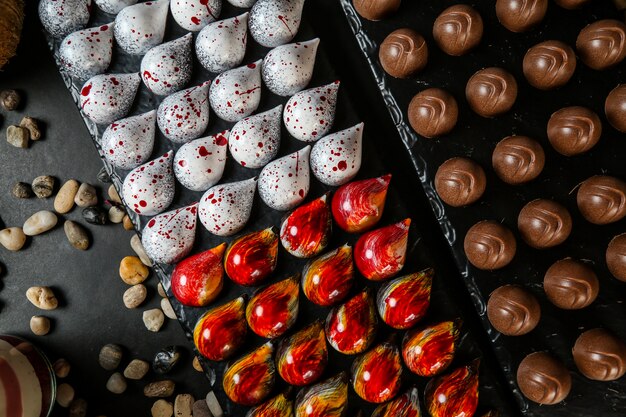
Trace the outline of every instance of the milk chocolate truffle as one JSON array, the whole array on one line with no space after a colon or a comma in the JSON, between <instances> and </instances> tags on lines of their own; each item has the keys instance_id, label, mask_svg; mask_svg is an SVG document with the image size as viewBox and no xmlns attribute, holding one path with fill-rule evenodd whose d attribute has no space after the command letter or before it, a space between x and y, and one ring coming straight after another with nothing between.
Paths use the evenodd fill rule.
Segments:
<instances>
[{"instance_id":1,"label":"milk chocolate truffle","mask_svg":"<svg viewBox=\"0 0 626 417\"><path fill-rule=\"evenodd\" d=\"M606 260L607 266L612 275L619 280L626 282L626 233L614 237L609 244L606 253Z\"/></svg>"},{"instance_id":2,"label":"milk chocolate truffle","mask_svg":"<svg viewBox=\"0 0 626 417\"><path fill-rule=\"evenodd\" d=\"M591 268L582 262L569 258L565 258L554 263L547 271L544 277L543 286L548 299L555 305L560 308L568 310L575 310L584 308L590 305L597 297L599 290L599 282L597 276Z\"/></svg>"},{"instance_id":3,"label":"milk chocolate truffle","mask_svg":"<svg viewBox=\"0 0 626 417\"><path fill-rule=\"evenodd\" d=\"M545 163L545 154L543 148L537 141L525 136L509 136L500 141L496 146L492 155L492 164L496 173L501 180L508 184L514 185L526 183L536 178L543 170Z\"/></svg>"},{"instance_id":4,"label":"milk chocolate truffle","mask_svg":"<svg viewBox=\"0 0 626 417\"><path fill-rule=\"evenodd\" d=\"M403 28L394 31L386 37L379 49L379 60L384 70L390 75L397 78L407 78L424 68L427 62L428 56L428 48L423 36L411 29Z\"/></svg>"},{"instance_id":5,"label":"milk chocolate truffle","mask_svg":"<svg viewBox=\"0 0 626 417\"><path fill-rule=\"evenodd\" d=\"M555 0L555 3L561 7L570 10L574 10L580 8L586 4L591 0Z\"/></svg>"},{"instance_id":6,"label":"milk chocolate truffle","mask_svg":"<svg viewBox=\"0 0 626 417\"><path fill-rule=\"evenodd\" d=\"M454 207L459 207L471 204L478 200L484 193L486 186L486 178L485 173L480 165L468 158L456 157L446 161L439 167L435 176L435 187L438 194L443 201L447 204Z\"/></svg>"},{"instance_id":7,"label":"milk chocolate truffle","mask_svg":"<svg viewBox=\"0 0 626 417\"><path fill-rule=\"evenodd\" d=\"M626 343L610 332L601 328L595 328L587 331L581 334L576 341L572 351L575 364L581 373L588 378L597 381L611 381L621 378L626 372Z\"/></svg>"},{"instance_id":8,"label":"milk chocolate truffle","mask_svg":"<svg viewBox=\"0 0 626 417\"><path fill-rule=\"evenodd\" d=\"M353 0L353 6L359 15L366 19L376 21L385 18L397 11L401 4L401 0Z\"/></svg>"},{"instance_id":9,"label":"milk chocolate truffle","mask_svg":"<svg viewBox=\"0 0 626 417\"><path fill-rule=\"evenodd\" d=\"M409 122L412 127L418 134L427 138L432 138L444 135L448 133L455 127L458 117L458 107L455 98L445 90L437 88L431 88L423 91L414 96L409 105L408 110L408 116Z\"/></svg>"},{"instance_id":10,"label":"milk chocolate truffle","mask_svg":"<svg viewBox=\"0 0 626 417\"><path fill-rule=\"evenodd\" d=\"M550 142L554 149L561 154L567 156L573 156L586 152L596 145L600 138L602 131L602 124L597 114L587 108L578 106L569 107L563 108L553 113L548 122L547 129L547 135Z\"/></svg>"},{"instance_id":11,"label":"milk chocolate truffle","mask_svg":"<svg viewBox=\"0 0 626 417\"><path fill-rule=\"evenodd\" d=\"M496 330L505 335L510 336L517 336L526 334L533 330L537 325L541 316L541 311L539 303L534 295L529 291L519 286L511 285L504 285L492 292L487 303L487 313L489 321Z\"/></svg>"},{"instance_id":12,"label":"milk chocolate truffle","mask_svg":"<svg viewBox=\"0 0 626 417\"><path fill-rule=\"evenodd\" d=\"M580 31L576 41L576 46L580 59L589 67L596 70L603 70L611 67L621 62L626 56L626 25L618 20L610 19L606 19L597 21L588 25Z\"/></svg>"},{"instance_id":13,"label":"milk chocolate truffle","mask_svg":"<svg viewBox=\"0 0 626 417\"><path fill-rule=\"evenodd\" d=\"M556 404L564 400L568 395L571 389L572 381L570 373L562 362L546 352L535 352L525 357L520 364L517 371L517 382L520 389L524 395L530 400L537 403L545 405L551 405Z\"/></svg>"},{"instance_id":14,"label":"milk chocolate truffle","mask_svg":"<svg viewBox=\"0 0 626 417\"><path fill-rule=\"evenodd\" d=\"M512 232L507 228L501 224L495 221L482 221L477 223L468 230L464 240L464 251L469 262L476 267L483 270L494 270L502 268L510 263L514 257L516 252L516 240Z\"/></svg>"},{"instance_id":15,"label":"milk chocolate truffle","mask_svg":"<svg viewBox=\"0 0 626 417\"><path fill-rule=\"evenodd\" d=\"M496 0L496 14L499 21L504 27L513 32L524 32L539 24L543 19L546 13L548 4L548 0Z\"/></svg>"},{"instance_id":16,"label":"milk chocolate truffle","mask_svg":"<svg viewBox=\"0 0 626 417\"><path fill-rule=\"evenodd\" d=\"M459 4L450 7L444 10L437 18L434 23L433 30L433 36L440 49L449 55L455 56L459 56L463 55L475 47L480 43L483 33L483 22L479 13L469 5Z\"/></svg>"},{"instance_id":17,"label":"milk chocolate truffle","mask_svg":"<svg viewBox=\"0 0 626 417\"><path fill-rule=\"evenodd\" d=\"M610 124L619 131L626 133L626 84L620 84L610 92L605 101L605 114Z\"/></svg>"},{"instance_id":18,"label":"milk chocolate truffle","mask_svg":"<svg viewBox=\"0 0 626 417\"><path fill-rule=\"evenodd\" d=\"M478 70L469 80L466 86L466 97L472 110L481 116L486 117L493 117L509 111L515 102L517 95L517 84L515 78L508 72L501 68L495 67Z\"/></svg>"},{"instance_id":19,"label":"milk chocolate truffle","mask_svg":"<svg viewBox=\"0 0 626 417\"><path fill-rule=\"evenodd\" d=\"M561 244L567 239L571 232L572 224L572 219L567 209L562 205L554 201L546 199L536 199L526 204L519 213L518 220L518 228L522 237L526 242L530 246L537 249L546 249Z\"/></svg>"},{"instance_id":20,"label":"milk chocolate truffle","mask_svg":"<svg viewBox=\"0 0 626 417\"><path fill-rule=\"evenodd\" d=\"M602 225L612 223L621 220L626 214L626 182L614 177L602 175L596 175L584 181L580 186L577 193L577 204L581 213L586 220L594 224Z\"/></svg>"},{"instance_id":21,"label":"milk chocolate truffle","mask_svg":"<svg viewBox=\"0 0 626 417\"><path fill-rule=\"evenodd\" d=\"M538 44L530 48L526 53L523 60L523 73L530 84L534 87L543 90L551 90L565 85L570 79L575 72L576 64L576 58L573 49L568 45L562 42L554 40L549 40Z\"/></svg>"}]
</instances>

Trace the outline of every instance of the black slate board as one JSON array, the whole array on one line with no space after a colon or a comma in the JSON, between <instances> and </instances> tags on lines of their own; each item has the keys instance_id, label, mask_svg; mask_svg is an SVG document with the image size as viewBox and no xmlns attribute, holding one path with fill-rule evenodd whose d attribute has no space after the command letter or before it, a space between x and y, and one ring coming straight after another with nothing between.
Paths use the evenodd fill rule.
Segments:
<instances>
[{"instance_id":1,"label":"black slate board","mask_svg":"<svg viewBox=\"0 0 626 417\"><path fill-rule=\"evenodd\" d=\"M580 374L573 363L571 349L580 332L595 327L606 327L626 340L625 284L613 278L605 266L604 254L610 238L625 231L626 220L605 226L592 225L584 220L577 209L575 192L578 184L590 176L604 174L626 179L624 160L626 153L626 138L610 126L604 116L604 100L609 91L625 80L626 61L611 70L600 72L589 69L579 59L575 75L567 85L556 91L542 92L530 86L522 74L522 58L529 47L544 40L555 39L574 45L579 31L587 24L602 18L624 19L610 1L594 1L580 10L568 11L551 2L546 17L538 27L524 34L513 34L498 23L493 1L468 1L481 13L485 28L482 43L465 57L451 57L439 50L432 37L432 25L437 15L457 1L403 2L398 12L388 19L378 22L363 20L353 9L351 0L340 1L358 43L368 62L395 125L410 155L443 233L447 239L475 306L488 333L497 357L522 413L529 416L622 416L626 414L626 378L610 383L593 382ZM517 366L523 357L531 352L548 350L563 360L572 372L573 388L566 401L550 407L534 404L523 397L515 381ZM586 260L599 276L601 289L597 300L588 308L577 311L561 311L548 301L542 289L543 274L552 263L567 256ZM542 318L538 327L528 335L515 338L502 336L490 326L485 312L487 296L496 288L509 283L524 285L538 296L542 309ZM524 204L538 197L554 199L567 207L573 218L573 233L564 244L546 251L535 250L524 244L517 232L517 215ZM602 118L603 133L599 144L586 154L568 158L555 152L547 140L545 124L555 110L572 105L588 106ZM480 271L468 264L463 251L463 241L466 231L475 223L484 219L500 220L515 233L518 241L517 255L509 266L494 272ZM500 181L491 168L491 153L497 142L512 134L526 135L539 140L546 153L546 166L539 178L525 185L514 187ZM501 66L514 75L519 85L517 102L509 113L493 119L484 119L471 111L465 99L465 83L475 71L488 66ZM480 201L467 208L453 208L444 204L435 192L433 180L438 165L454 156L466 156L480 163L487 173L487 191ZM440 139L430 140L415 134L406 121L406 109L412 97L420 91L432 87L441 87L452 93L459 104L459 121L453 132ZM378 61L378 46L389 32L402 27L414 28L426 38L429 48L429 62L425 69L411 80L397 80L385 74Z\"/></svg>"}]
</instances>

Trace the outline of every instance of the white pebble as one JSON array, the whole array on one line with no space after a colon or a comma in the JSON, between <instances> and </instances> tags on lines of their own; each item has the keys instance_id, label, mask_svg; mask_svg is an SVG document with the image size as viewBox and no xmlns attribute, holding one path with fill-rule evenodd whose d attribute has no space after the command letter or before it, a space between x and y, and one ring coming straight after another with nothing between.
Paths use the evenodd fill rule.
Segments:
<instances>
[{"instance_id":1,"label":"white pebble","mask_svg":"<svg viewBox=\"0 0 626 417\"><path fill-rule=\"evenodd\" d=\"M43 210L38 212L34 214L26 220L23 226L23 233L28 236L33 236L38 235L47 231L53 228L57 223L57 216L52 212Z\"/></svg>"},{"instance_id":2,"label":"white pebble","mask_svg":"<svg viewBox=\"0 0 626 417\"><path fill-rule=\"evenodd\" d=\"M223 417L223 412L222 408L217 399L214 392L210 391L207 395L206 397L206 401L208 406L211 413L214 417Z\"/></svg>"},{"instance_id":3,"label":"white pebble","mask_svg":"<svg viewBox=\"0 0 626 417\"><path fill-rule=\"evenodd\" d=\"M159 308L148 310L143 312L143 321L147 329L152 332L158 332L161 328L164 322L165 317L163 313Z\"/></svg>"},{"instance_id":4,"label":"white pebble","mask_svg":"<svg viewBox=\"0 0 626 417\"><path fill-rule=\"evenodd\" d=\"M171 304L171 303L168 298L162 298L161 301L161 308L164 314L170 319L176 319L177 317Z\"/></svg>"},{"instance_id":5,"label":"white pebble","mask_svg":"<svg viewBox=\"0 0 626 417\"><path fill-rule=\"evenodd\" d=\"M143 264L149 267L153 266L152 262L145 251L145 250L138 235L134 234L131 238L130 243L131 247L135 252L140 259Z\"/></svg>"}]
</instances>

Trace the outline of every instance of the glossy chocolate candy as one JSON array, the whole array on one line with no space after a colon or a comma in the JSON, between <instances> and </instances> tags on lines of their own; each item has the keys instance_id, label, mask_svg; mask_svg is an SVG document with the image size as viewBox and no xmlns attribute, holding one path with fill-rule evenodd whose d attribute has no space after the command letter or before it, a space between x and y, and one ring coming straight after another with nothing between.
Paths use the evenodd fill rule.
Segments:
<instances>
[{"instance_id":1,"label":"glossy chocolate candy","mask_svg":"<svg viewBox=\"0 0 626 417\"><path fill-rule=\"evenodd\" d=\"M477 359L468 365L456 369L450 373L439 377L430 381L426 387L425 394L425 401L427 409L431 417L460 417L473 416L476 410L478 403L478 397L479 377L478 373L479 361Z\"/></svg>"},{"instance_id":2,"label":"glossy chocolate candy","mask_svg":"<svg viewBox=\"0 0 626 417\"><path fill-rule=\"evenodd\" d=\"M612 381L621 378L626 372L626 343L610 332L601 328L597 328L586 331L579 336L572 350L573 357L577 367L583 375L590 379L600 381Z\"/></svg>"},{"instance_id":3,"label":"glossy chocolate candy","mask_svg":"<svg viewBox=\"0 0 626 417\"><path fill-rule=\"evenodd\" d=\"M612 275L618 280L626 282L626 233L615 236L612 240L611 240L607 248L605 257L607 266Z\"/></svg>"},{"instance_id":4,"label":"glossy chocolate candy","mask_svg":"<svg viewBox=\"0 0 626 417\"><path fill-rule=\"evenodd\" d=\"M225 371L222 382L225 394L234 402L246 406L254 406L259 404L267 398L274 387L276 370L272 356L274 349L272 343L268 342L255 350L246 354L229 365Z\"/></svg>"},{"instance_id":5,"label":"glossy chocolate candy","mask_svg":"<svg viewBox=\"0 0 626 417\"><path fill-rule=\"evenodd\" d=\"M380 177L351 182L340 187L335 193L332 200L332 214L338 226L342 229L348 232L353 233L363 232L374 226L380 219L384 209L387 192L391 178L391 173Z\"/></svg>"},{"instance_id":6,"label":"glossy chocolate candy","mask_svg":"<svg viewBox=\"0 0 626 417\"><path fill-rule=\"evenodd\" d=\"M517 336L526 334L533 330L539 322L541 315L541 307L535 296L529 291L520 286L510 285L505 285L498 288L491 293L487 305L487 315L490 322L495 329L501 333L508 336Z\"/></svg>"},{"instance_id":7,"label":"glossy chocolate candy","mask_svg":"<svg viewBox=\"0 0 626 417\"><path fill-rule=\"evenodd\" d=\"M382 403L387 401L394 397L399 391L401 384L402 367L401 363L400 354L397 347L393 343L385 342L374 347L370 350L356 358L352 365L352 385L356 393L363 399L372 403Z\"/></svg>"},{"instance_id":8,"label":"glossy chocolate candy","mask_svg":"<svg viewBox=\"0 0 626 417\"><path fill-rule=\"evenodd\" d=\"M402 28L394 31L387 36L380 46L379 53L379 60L384 70L393 77L398 78L407 78L422 70L426 65L428 58L428 47L422 35L409 28Z\"/></svg>"},{"instance_id":9,"label":"glossy chocolate candy","mask_svg":"<svg viewBox=\"0 0 626 417\"><path fill-rule=\"evenodd\" d=\"M396 274L403 268L406 258L406 254L408 239L408 235L411 219L408 218L400 222L368 232L361 236L357 242L354 249L354 255L355 263L358 269L365 278L374 281L382 281Z\"/></svg>"},{"instance_id":10,"label":"glossy chocolate candy","mask_svg":"<svg viewBox=\"0 0 626 417\"><path fill-rule=\"evenodd\" d=\"M441 50L450 55L455 56L461 56L473 49L480 43L483 33L483 21L480 14L471 6L463 4L458 4L447 8L436 19L433 26L433 36Z\"/></svg>"},{"instance_id":11,"label":"glossy chocolate candy","mask_svg":"<svg viewBox=\"0 0 626 417\"><path fill-rule=\"evenodd\" d=\"M434 270L430 267L429 269L397 278L387 283L379 288L376 301L377 308L380 316L386 324L396 329L407 329L413 326L424 317L430 304L430 299Z\"/></svg>"},{"instance_id":12,"label":"glossy chocolate candy","mask_svg":"<svg viewBox=\"0 0 626 417\"><path fill-rule=\"evenodd\" d=\"M513 32L526 32L539 24L543 19L546 13L548 4L548 0L497 0L495 8L497 17L501 24L509 30Z\"/></svg>"},{"instance_id":13,"label":"glossy chocolate candy","mask_svg":"<svg viewBox=\"0 0 626 417\"><path fill-rule=\"evenodd\" d=\"M325 340L323 324L319 321L316 321L308 326L287 338L282 341L277 351L276 360L277 368L280 375L287 383L297 386L301 386L308 385L316 381L320 378L324 371L328 362L328 353Z\"/></svg>"},{"instance_id":14,"label":"glossy chocolate candy","mask_svg":"<svg viewBox=\"0 0 626 417\"><path fill-rule=\"evenodd\" d=\"M421 417L421 411L419 401L419 393L417 387L413 387L400 396L385 404L378 406L371 415L371 417Z\"/></svg>"},{"instance_id":15,"label":"glossy chocolate candy","mask_svg":"<svg viewBox=\"0 0 626 417\"><path fill-rule=\"evenodd\" d=\"M427 377L432 377L444 371L451 363L455 355L459 340L461 323L459 319L454 321L446 321L410 331L406 333L402 343L402 353L404 362L409 369L414 373L420 376Z\"/></svg>"},{"instance_id":16,"label":"glossy chocolate candy","mask_svg":"<svg viewBox=\"0 0 626 417\"><path fill-rule=\"evenodd\" d=\"M246 308L246 320L251 330L259 336L267 338L274 338L280 336L293 326L298 316L299 304L299 281L297 275L270 285L257 291L250 299Z\"/></svg>"},{"instance_id":17,"label":"glossy chocolate candy","mask_svg":"<svg viewBox=\"0 0 626 417\"><path fill-rule=\"evenodd\" d=\"M318 254L325 248L331 235L332 221L330 206L328 202L328 193L314 200L297 208L286 217L282 222L280 232L280 239L283 246L289 253L299 258L309 258Z\"/></svg>"},{"instance_id":18,"label":"glossy chocolate candy","mask_svg":"<svg viewBox=\"0 0 626 417\"><path fill-rule=\"evenodd\" d=\"M469 262L474 266L483 270L493 270L502 268L509 264L513 259L515 255L517 247L516 239L511 231L503 225L494 221L482 221L477 223L468 230L464 240L464 250Z\"/></svg>"},{"instance_id":19,"label":"glossy chocolate candy","mask_svg":"<svg viewBox=\"0 0 626 417\"><path fill-rule=\"evenodd\" d=\"M373 298L368 290L364 290L343 304L332 309L327 316L325 330L327 340L334 349L344 354L350 355L360 353L368 349L374 340L377 330L378 320L375 309Z\"/></svg>"},{"instance_id":20,"label":"glossy chocolate candy","mask_svg":"<svg viewBox=\"0 0 626 417\"><path fill-rule=\"evenodd\" d=\"M602 20L598 20L588 25L581 30L576 40L576 46L580 59L589 67L596 70L604 70L616 65L622 61L626 56L626 25L620 21L612 19L606 19Z\"/></svg>"},{"instance_id":21,"label":"glossy chocolate candy","mask_svg":"<svg viewBox=\"0 0 626 417\"><path fill-rule=\"evenodd\" d=\"M602 123L597 114L588 108L579 106L572 106L563 108L553 113L548 121L547 130L547 136L552 146L556 151L565 156L572 156L581 154L588 151L596 145L600 139L602 132Z\"/></svg>"},{"instance_id":22,"label":"glossy chocolate candy","mask_svg":"<svg viewBox=\"0 0 626 417\"><path fill-rule=\"evenodd\" d=\"M518 216L518 228L521 235L527 244L536 249L544 249L553 247L562 243L569 237L572 227L572 219L567 209L562 205L554 201L547 199L535 199L524 206L521 210Z\"/></svg>"},{"instance_id":23,"label":"glossy chocolate candy","mask_svg":"<svg viewBox=\"0 0 626 417\"><path fill-rule=\"evenodd\" d=\"M468 80L465 91L467 100L473 111L479 115L486 118L498 116L509 111L516 101L518 89L517 83L514 77L507 71L501 68L495 67L490 67L478 71Z\"/></svg>"},{"instance_id":24,"label":"glossy chocolate candy","mask_svg":"<svg viewBox=\"0 0 626 417\"><path fill-rule=\"evenodd\" d=\"M348 294L354 282L354 267L352 259L352 248L347 244L335 250L328 252L314 259L305 265L302 275L302 289L308 299L315 304L322 306L330 306L344 299Z\"/></svg>"},{"instance_id":25,"label":"glossy chocolate candy","mask_svg":"<svg viewBox=\"0 0 626 417\"><path fill-rule=\"evenodd\" d=\"M244 297L239 297L229 302L208 311L200 317L194 329L193 335L194 343L199 352L205 357L213 361L221 361L229 358L244 344L247 331L245 316L245 301Z\"/></svg>"},{"instance_id":26,"label":"glossy chocolate candy","mask_svg":"<svg viewBox=\"0 0 626 417\"><path fill-rule=\"evenodd\" d=\"M577 196L577 204L581 213L586 220L594 224L602 225L617 222L626 216L626 182L611 176L601 175L597 175L589 178L582 183L578 189Z\"/></svg>"},{"instance_id":27,"label":"glossy chocolate candy","mask_svg":"<svg viewBox=\"0 0 626 417\"><path fill-rule=\"evenodd\" d=\"M288 399L284 393L282 393L266 401L262 404L248 411L245 417L294 417L294 404L292 400Z\"/></svg>"},{"instance_id":28,"label":"glossy chocolate candy","mask_svg":"<svg viewBox=\"0 0 626 417\"><path fill-rule=\"evenodd\" d=\"M392 14L398 10L402 0L353 0L353 6L359 15L366 19L376 21L380 20Z\"/></svg>"},{"instance_id":29,"label":"glossy chocolate candy","mask_svg":"<svg viewBox=\"0 0 626 417\"><path fill-rule=\"evenodd\" d=\"M348 392L347 375L343 372L337 375L319 383L303 389L297 394L295 406L295 417L345 417L348 405Z\"/></svg>"},{"instance_id":30,"label":"glossy chocolate candy","mask_svg":"<svg viewBox=\"0 0 626 417\"><path fill-rule=\"evenodd\" d=\"M523 71L526 78L530 84L536 88L543 90L549 90L561 87L566 84L574 74L576 66L576 57L572 48L563 42L554 40L549 40L533 46L525 54L523 62Z\"/></svg>"},{"instance_id":31,"label":"glossy chocolate candy","mask_svg":"<svg viewBox=\"0 0 626 417\"><path fill-rule=\"evenodd\" d=\"M616 129L621 132L626 132L626 84L619 84L609 93L605 101L605 107L604 107L606 116L610 124Z\"/></svg>"},{"instance_id":32,"label":"glossy chocolate candy","mask_svg":"<svg viewBox=\"0 0 626 417\"><path fill-rule=\"evenodd\" d=\"M494 170L500 179L508 184L515 185L522 184L531 181L539 176L543 169L545 164L545 154L541 145L535 140L525 136L508 136L500 141L496 146L492 155L492 163Z\"/></svg>"},{"instance_id":33,"label":"glossy chocolate candy","mask_svg":"<svg viewBox=\"0 0 626 417\"><path fill-rule=\"evenodd\" d=\"M544 352L535 352L525 357L520 364L517 371L517 382L520 389L524 395L530 400L543 405L551 405L556 404L564 400L568 395L571 389L572 381L570 373L563 363L548 353Z\"/></svg>"},{"instance_id":34,"label":"glossy chocolate candy","mask_svg":"<svg viewBox=\"0 0 626 417\"><path fill-rule=\"evenodd\" d=\"M189 257L178 263L174 269L171 278L171 286L173 294L183 305L195 307L200 307L205 306L215 300L220 293L223 287L223 281L224 271L222 263L224 251L226 247L225 242L211 249Z\"/></svg>"},{"instance_id":35,"label":"glossy chocolate candy","mask_svg":"<svg viewBox=\"0 0 626 417\"><path fill-rule=\"evenodd\" d=\"M447 204L453 207L460 207L472 204L481 198L486 188L486 176L482 167L474 161L468 158L458 157L454 157L441 164L437 170L435 177L435 188L440 198Z\"/></svg>"},{"instance_id":36,"label":"glossy chocolate candy","mask_svg":"<svg viewBox=\"0 0 626 417\"><path fill-rule=\"evenodd\" d=\"M224 267L226 273L231 280L240 285L247 286L254 286L259 284L275 270L277 262L278 250L278 237L271 227L263 230L251 233L240 237L231 242L225 253Z\"/></svg>"},{"instance_id":37,"label":"glossy chocolate candy","mask_svg":"<svg viewBox=\"0 0 626 417\"><path fill-rule=\"evenodd\" d=\"M557 307L569 310L574 310L584 308L590 305L596 298L599 292L599 282L598 278L592 269L584 263L570 258L565 258L554 263L547 271L544 277L543 287L547 297Z\"/></svg>"},{"instance_id":38,"label":"glossy chocolate candy","mask_svg":"<svg viewBox=\"0 0 626 417\"><path fill-rule=\"evenodd\" d=\"M418 134L426 138L434 138L442 136L453 130L456 125L458 118L458 105L454 96L445 90L438 88L430 88L420 92L414 96L409 105L407 112L410 125Z\"/></svg>"}]
</instances>

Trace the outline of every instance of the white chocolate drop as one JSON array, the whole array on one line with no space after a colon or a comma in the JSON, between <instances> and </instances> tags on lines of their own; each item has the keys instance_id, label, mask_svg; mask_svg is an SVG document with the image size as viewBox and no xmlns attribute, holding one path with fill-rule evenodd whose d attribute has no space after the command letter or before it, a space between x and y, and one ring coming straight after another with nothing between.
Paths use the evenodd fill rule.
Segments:
<instances>
[{"instance_id":1,"label":"white chocolate drop","mask_svg":"<svg viewBox=\"0 0 626 417\"><path fill-rule=\"evenodd\" d=\"M229 236L236 233L242 229L249 219L253 204L257 181L257 178L252 178L247 180L225 184L217 185L209 189L202 197L199 204L199 216L200 220L206 229L211 233L220 236Z\"/></svg>"},{"instance_id":2,"label":"white chocolate drop","mask_svg":"<svg viewBox=\"0 0 626 417\"><path fill-rule=\"evenodd\" d=\"M248 12L239 16L210 23L201 30L197 37L195 47L197 57L203 67L209 71L215 73L221 73L224 71L235 67L241 65L245 55L247 42L247 32Z\"/></svg>"},{"instance_id":3,"label":"white chocolate drop","mask_svg":"<svg viewBox=\"0 0 626 417\"><path fill-rule=\"evenodd\" d=\"M320 39L316 38L309 41L293 43L276 47L269 52L263 60L262 73L263 80L268 89L275 94L282 96L290 96L305 88L309 83L312 76L315 63L316 54Z\"/></svg>"},{"instance_id":4,"label":"white chocolate drop","mask_svg":"<svg viewBox=\"0 0 626 417\"><path fill-rule=\"evenodd\" d=\"M38 14L43 27L49 34L56 38L62 38L73 32L85 28L89 21L91 0L40 0L38 7Z\"/></svg>"},{"instance_id":5,"label":"white chocolate drop","mask_svg":"<svg viewBox=\"0 0 626 417\"><path fill-rule=\"evenodd\" d=\"M97 124L109 124L126 116L127 115L134 100L140 81L139 73L130 73L128 74L103 74L95 76L86 81L81 90L80 97L80 105L83 113Z\"/></svg>"},{"instance_id":6,"label":"white chocolate drop","mask_svg":"<svg viewBox=\"0 0 626 417\"><path fill-rule=\"evenodd\" d=\"M142 232L142 244L148 256L153 262L165 264L170 264L175 263L183 259L192 249L195 239L197 216L197 210L198 202L191 205L176 209L156 216L149 220Z\"/></svg>"},{"instance_id":7,"label":"white chocolate drop","mask_svg":"<svg viewBox=\"0 0 626 417\"><path fill-rule=\"evenodd\" d=\"M134 169L125 177L122 190L123 197L126 205L137 213L143 215L154 215L160 213L169 207L174 197L175 185L174 175L172 169L173 152L170 151L162 156L140 166Z\"/></svg>"},{"instance_id":8,"label":"white chocolate drop","mask_svg":"<svg viewBox=\"0 0 626 417\"><path fill-rule=\"evenodd\" d=\"M227 71L219 75L213 82L210 89L209 96L211 107L220 118L229 122L236 122L252 114L259 106L261 95L261 60L253 63Z\"/></svg>"},{"instance_id":9,"label":"white chocolate drop","mask_svg":"<svg viewBox=\"0 0 626 417\"><path fill-rule=\"evenodd\" d=\"M240 165L250 168L261 168L274 159L278 152L280 145L282 104L270 110L265 112L250 116L240 121L232 128L231 135L229 142L229 149L233 157Z\"/></svg>"},{"instance_id":10,"label":"white chocolate drop","mask_svg":"<svg viewBox=\"0 0 626 417\"><path fill-rule=\"evenodd\" d=\"M142 164L148 160L153 150L156 126L156 111L153 110L146 113L126 118L115 122L108 126L102 136L101 145L104 156L114 167L126 170L132 169Z\"/></svg>"},{"instance_id":11,"label":"white chocolate drop","mask_svg":"<svg viewBox=\"0 0 626 417\"><path fill-rule=\"evenodd\" d=\"M157 121L160 131L170 140L175 143L185 143L200 136L206 130L209 120L209 107L207 95L210 82L208 81L201 85L186 89L173 94L165 98L158 107L157 116Z\"/></svg>"},{"instance_id":12,"label":"white chocolate drop","mask_svg":"<svg viewBox=\"0 0 626 417\"><path fill-rule=\"evenodd\" d=\"M309 145L296 152L288 155L271 162L265 166L260 174L258 184L259 194L261 198L270 208L283 211L293 209L305 199L310 187L309 156L311 148Z\"/></svg>"},{"instance_id":13,"label":"white chocolate drop","mask_svg":"<svg viewBox=\"0 0 626 417\"><path fill-rule=\"evenodd\" d=\"M307 142L314 142L327 134L330 130L334 122L339 81L336 81L330 84L302 91L296 94L289 99L285 107L283 118L285 126L290 134L296 139Z\"/></svg>"},{"instance_id":14,"label":"white chocolate drop","mask_svg":"<svg viewBox=\"0 0 626 417\"><path fill-rule=\"evenodd\" d=\"M253 6L250 12L250 18L249 29L252 36L258 43L266 47L275 47L289 42L294 38L298 31L301 21L301 17L304 4L304 0L258 0Z\"/></svg>"},{"instance_id":15,"label":"white chocolate drop","mask_svg":"<svg viewBox=\"0 0 626 417\"><path fill-rule=\"evenodd\" d=\"M191 49L191 45L193 38L190 32L187 35L166 43L156 46L148 51L142 59L140 69L140 73L144 83L153 94L162 95L169 95L183 88L189 81L191 77L193 63Z\"/></svg>"},{"instance_id":16,"label":"white chocolate drop","mask_svg":"<svg viewBox=\"0 0 626 417\"><path fill-rule=\"evenodd\" d=\"M208 24L217 20L221 12L222 6L222 0L171 0L170 7L174 19L183 29L191 31L199 31Z\"/></svg>"},{"instance_id":17,"label":"white chocolate drop","mask_svg":"<svg viewBox=\"0 0 626 417\"><path fill-rule=\"evenodd\" d=\"M140 55L145 53L154 46L158 45L163 42L164 33L168 11L169 0L158 0L156 1L150 1L129 6L120 11L116 17L114 30L116 42L126 53L133 55Z\"/></svg>"},{"instance_id":18,"label":"white chocolate drop","mask_svg":"<svg viewBox=\"0 0 626 417\"><path fill-rule=\"evenodd\" d=\"M120 12L124 8L136 4L138 0L95 0L96 6L106 13L115 15Z\"/></svg>"},{"instance_id":19,"label":"white chocolate drop","mask_svg":"<svg viewBox=\"0 0 626 417\"><path fill-rule=\"evenodd\" d=\"M360 169L362 157L362 142L363 128L364 124L360 123L352 127L326 136L316 142L311 151L311 169L315 177L324 184L332 186L338 186L346 183L353 179Z\"/></svg>"},{"instance_id":20,"label":"white chocolate drop","mask_svg":"<svg viewBox=\"0 0 626 417\"><path fill-rule=\"evenodd\" d=\"M204 191L218 183L223 174L227 156L227 148L229 135L229 131L225 131L218 134L194 140L180 147L175 156L174 163L174 172L179 182L188 189L195 191Z\"/></svg>"},{"instance_id":21,"label":"white chocolate drop","mask_svg":"<svg viewBox=\"0 0 626 417\"><path fill-rule=\"evenodd\" d=\"M113 48L113 29L114 23L107 24L74 32L63 39L59 48L59 59L64 71L71 76L81 80L85 80L98 74L104 73L109 66L111 61Z\"/></svg>"}]
</instances>

